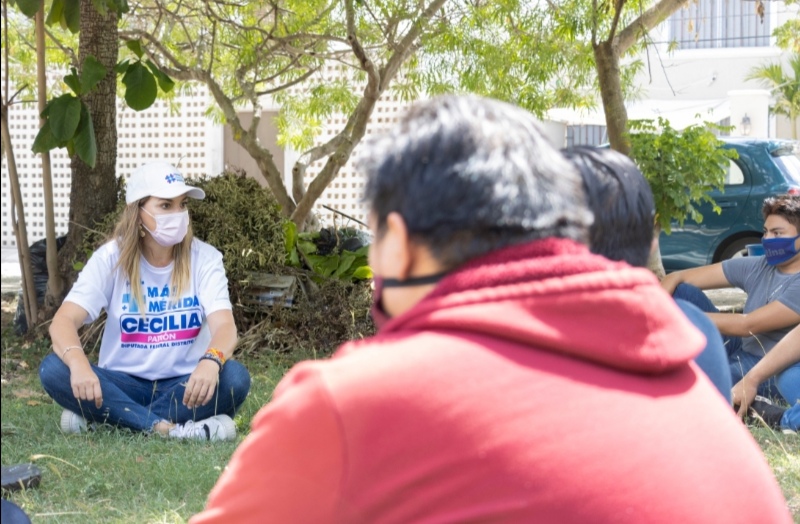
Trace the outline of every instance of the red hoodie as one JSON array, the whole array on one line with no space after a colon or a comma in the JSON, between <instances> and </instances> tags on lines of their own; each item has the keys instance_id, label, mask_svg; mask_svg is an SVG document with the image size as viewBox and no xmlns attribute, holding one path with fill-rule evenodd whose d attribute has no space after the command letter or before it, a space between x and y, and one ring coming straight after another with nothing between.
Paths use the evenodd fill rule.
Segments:
<instances>
[{"instance_id":1,"label":"red hoodie","mask_svg":"<svg viewBox=\"0 0 800 524\"><path fill-rule=\"evenodd\" d=\"M705 376L691 362L703 345L703 338L688 322L649 271L604 260L571 241L551 239L509 248L472 261L443 279L434 291L408 312L387 322L376 337L343 346L331 360L298 364L281 381L271 402L254 418L252 431L239 448L211 494L205 511L191 519L191 524L265 522L291 523L530 522L734 523L791 522L786 504L757 444Z\"/></svg>"}]
</instances>

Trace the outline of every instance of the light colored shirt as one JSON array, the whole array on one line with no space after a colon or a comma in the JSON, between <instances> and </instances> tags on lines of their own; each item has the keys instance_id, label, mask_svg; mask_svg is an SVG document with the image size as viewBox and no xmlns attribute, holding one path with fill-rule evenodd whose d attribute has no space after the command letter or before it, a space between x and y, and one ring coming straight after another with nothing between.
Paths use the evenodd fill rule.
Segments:
<instances>
[{"instance_id":1,"label":"light colored shirt","mask_svg":"<svg viewBox=\"0 0 800 524\"><path fill-rule=\"evenodd\" d=\"M150 380L174 377L191 373L207 348L211 337L204 319L217 310L232 309L221 254L217 249L195 238L191 247L190 278L187 287L179 298L170 290L173 264L160 268L152 266L142 256L140 269L145 311L141 312L132 295L129 279L118 266L119 249L115 240L103 245L92 255L65 300L77 304L88 312L86 323L94 322L105 309L107 318L99 355L99 366Z\"/></svg>"}]
</instances>

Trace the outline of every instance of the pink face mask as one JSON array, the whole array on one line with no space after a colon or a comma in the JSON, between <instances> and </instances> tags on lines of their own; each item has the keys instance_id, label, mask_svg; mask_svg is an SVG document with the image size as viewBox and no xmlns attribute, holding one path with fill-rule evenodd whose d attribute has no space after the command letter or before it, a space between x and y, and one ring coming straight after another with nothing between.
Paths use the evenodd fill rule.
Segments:
<instances>
[{"instance_id":1,"label":"pink face mask","mask_svg":"<svg viewBox=\"0 0 800 524\"><path fill-rule=\"evenodd\" d=\"M156 227L154 231L149 230L142 223L142 225L151 235L158 244L164 247L171 247L183 241L188 231L189 221L189 214L187 209L181 212L158 215L154 215L142 208L140 209L155 219L156 223Z\"/></svg>"}]
</instances>

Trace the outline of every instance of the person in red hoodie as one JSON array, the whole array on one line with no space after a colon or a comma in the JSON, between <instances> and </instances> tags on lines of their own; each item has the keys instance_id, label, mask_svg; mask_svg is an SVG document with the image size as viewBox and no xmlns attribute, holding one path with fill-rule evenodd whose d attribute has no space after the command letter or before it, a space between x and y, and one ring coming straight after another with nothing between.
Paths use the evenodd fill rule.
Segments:
<instances>
[{"instance_id":1,"label":"person in red hoodie","mask_svg":"<svg viewBox=\"0 0 800 524\"><path fill-rule=\"evenodd\" d=\"M787 506L760 449L725 401L692 362L705 343L650 271L593 255L585 245L591 219L577 172L545 139L531 113L504 103L472 96L446 96L415 104L393 129L366 144L358 167L367 177L366 194L374 237L369 259L376 277L376 336L343 345L330 360L299 363L280 382L271 401L253 420L251 433L239 447L211 493L205 510L191 519L191 524L230 523L592 522L703 523L791 522Z\"/></svg>"}]
</instances>

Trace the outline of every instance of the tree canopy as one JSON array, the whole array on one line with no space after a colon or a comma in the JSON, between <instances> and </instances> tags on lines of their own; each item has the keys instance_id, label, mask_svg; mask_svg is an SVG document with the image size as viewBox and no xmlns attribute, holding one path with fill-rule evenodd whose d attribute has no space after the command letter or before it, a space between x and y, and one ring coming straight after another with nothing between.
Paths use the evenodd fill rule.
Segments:
<instances>
[{"instance_id":1,"label":"tree canopy","mask_svg":"<svg viewBox=\"0 0 800 524\"><path fill-rule=\"evenodd\" d=\"M365 134L367 123L380 96L389 89L407 61L413 59L426 34L441 27L440 10L447 0L370 2L355 0L290 0L278 2L235 2L215 1L174 3L157 1L133 4L120 33L124 39L138 43L148 58L172 78L205 84L218 106L217 116L232 128L234 138L257 163L260 173L287 216L302 228L315 202L349 158L353 150ZM281 107L278 119L279 142L302 152L293 168L291 188L286 187L270 151L256 138L263 108L272 101ZM325 119L335 114L344 114L346 124L332 139L320 144L315 143ZM309 164L323 160L324 168L306 188L304 178ZM253 120L246 126L239 117L241 111L253 112ZM409 99L417 93L398 84L398 91Z\"/></svg>"}]
</instances>

